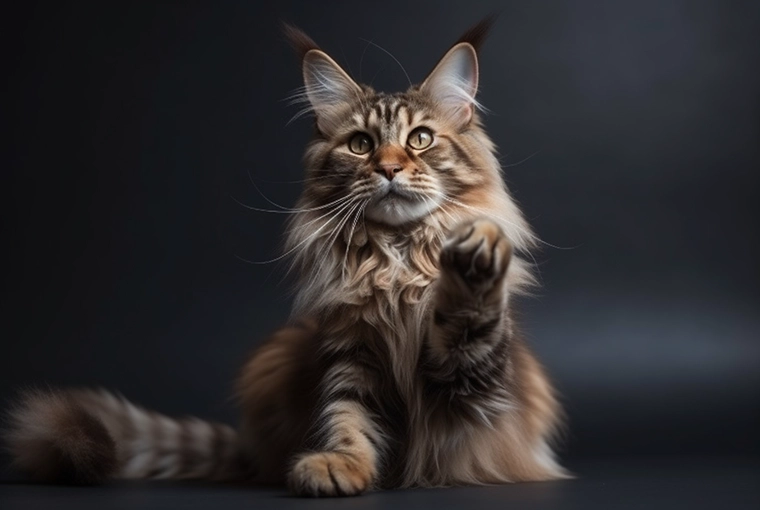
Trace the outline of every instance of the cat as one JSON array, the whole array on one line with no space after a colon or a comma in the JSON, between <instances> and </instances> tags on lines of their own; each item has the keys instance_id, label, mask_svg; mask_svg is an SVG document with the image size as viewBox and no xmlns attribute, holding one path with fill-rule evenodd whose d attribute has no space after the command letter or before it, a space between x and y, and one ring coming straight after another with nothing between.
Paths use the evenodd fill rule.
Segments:
<instances>
[{"instance_id":1,"label":"cat","mask_svg":"<svg viewBox=\"0 0 760 510\"><path fill-rule=\"evenodd\" d=\"M493 21L487 18L466 32L444 55L424 81L402 93L386 94L357 83L301 30L285 25L285 33L301 57L304 86L297 98L314 117L314 134L305 153L306 182L287 232L286 252L299 279L290 324L273 334L244 365L235 390L243 413L239 430L192 418L176 420L144 409L103 390L49 390L24 392L10 413L10 428L5 436L17 466L37 480L91 484L111 478L234 479L288 485L294 494L306 496L348 496L379 488L491 484L568 478L550 447L560 424L561 409L549 380L520 334L511 302L536 284L526 260L537 240L505 186L494 145L485 132L478 110L478 51Z\"/></svg>"}]
</instances>

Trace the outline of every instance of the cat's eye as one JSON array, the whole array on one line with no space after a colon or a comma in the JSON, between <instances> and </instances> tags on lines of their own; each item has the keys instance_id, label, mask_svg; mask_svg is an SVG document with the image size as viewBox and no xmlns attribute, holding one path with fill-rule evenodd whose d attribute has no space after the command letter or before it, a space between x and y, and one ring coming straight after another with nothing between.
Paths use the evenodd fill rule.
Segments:
<instances>
[{"instance_id":1,"label":"cat's eye","mask_svg":"<svg viewBox=\"0 0 760 510\"><path fill-rule=\"evenodd\" d=\"M372 150L373 146L373 142L370 136L364 133L358 133L353 136L349 142L349 149L354 153L358 155L362 155L366 154Z\"/></svg>"},{"instance_id":2,"label":"cat's eye","mask_svg":"<svg viewBox=\"0 0 760 510\"><path fill-rule=\"evenodd\" d=\"M411 132L408 138L407 143L410 147L416 150L420 150L428 148L432 144L433 140L433 133L427 128L421 127L416 129Z\"/></svg>"}]
</instances>

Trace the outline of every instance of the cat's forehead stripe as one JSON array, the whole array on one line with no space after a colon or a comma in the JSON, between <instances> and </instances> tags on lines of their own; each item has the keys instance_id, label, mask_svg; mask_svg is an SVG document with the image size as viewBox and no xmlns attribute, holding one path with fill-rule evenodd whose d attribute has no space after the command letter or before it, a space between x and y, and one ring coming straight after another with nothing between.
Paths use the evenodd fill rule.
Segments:
<instances>
[{"instance_id":1,"label":"cat's forehead stripe","mask_svg":"<svg viewBox=\"0 0 760 510\"><path fill-rule=\"evenodd\" d=\"M412 106L407 98L399 95L390 96L381 94L374 97L371 102L367 104L359 119L355 114L352 118L356 124L361 126L365 129L372 129L392 136L410 126L418 114Z\"/></svg>"},{"instance_id":2,"label":"cat's forehead stripe","mask_svg":"<svg viewBox=\"0 0 760 510\"><path fill-rule=\"evenodd\" d=\"M392 117L397 119L400 110L403 105L402 100L398 99L393 102L393 110Z\"/></svg>"},{"instance_id":3,"label":"cat's forehead stripe","mask_svg":"<svg viewBox=\"0 0 760 510\"><path fill-rule=\"evenodd\" d=\"M373 115L374 123L378 124L383 115L383 106L381 102L376 102L373 108Z\"/></svg>"}]
</instances>

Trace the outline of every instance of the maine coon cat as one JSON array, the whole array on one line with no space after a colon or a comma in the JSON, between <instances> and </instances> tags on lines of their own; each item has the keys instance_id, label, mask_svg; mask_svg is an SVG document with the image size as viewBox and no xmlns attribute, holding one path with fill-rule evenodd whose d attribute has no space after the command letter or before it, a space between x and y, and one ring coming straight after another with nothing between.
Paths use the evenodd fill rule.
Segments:
<instances>
[{"instance_id":1,"label":"maine coon cat","mask_svg":"<svg viewBox=\"0 0 760 510\"><path fill-rule=\"evenodd\" d=\"M139 407L114 394L97 390L36 391L24 393L11 413L6 439L18 467L38 480L95 483L110 478L244 479L262 483L287 483L295 494L314 496L354 495L374 488L499 483L562 478L567 475L555 461L550 445L561 412L547 377L519 333L510 302L534 283L526 256L535 245L535 238L505 186L493 144L485 133L478 112L478 49L491 23L485 20L468 31L441 59L423 82L402 93L386 94L357 83L305 34L289 26L285 31L302 58L304 86L301 98L315 118L315 131L305 153L306 182L287 234L286 251L299 278L291 323L275 333L245 363L236 387L243 418L239 430L195 419L172 419Z\"/></svg>"}]
</instances>

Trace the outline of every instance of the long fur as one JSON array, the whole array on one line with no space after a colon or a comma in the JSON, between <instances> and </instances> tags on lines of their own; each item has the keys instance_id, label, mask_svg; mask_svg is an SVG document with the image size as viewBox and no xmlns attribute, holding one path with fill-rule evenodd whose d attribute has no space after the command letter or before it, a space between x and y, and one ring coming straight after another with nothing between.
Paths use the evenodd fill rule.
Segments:
<instances>
[{"instance_id":1,"label":"long fur","mask_svg":"<svg viewBox=\"0 0 760 510\"><path fill-rule=\"evenodd\" d=\"M237 433L230 427L193 418L173 419L137 406L118 395L101 390L27 390L22 393L10 413L10 422L5 438L17 467L39 482L101 483L109 478L137 479L141 478L206 479L232 479L244 476L246 467L241 461Z\"/></svg>"},{"instance_id":2,"label":"long fur","mask_svg":"<svg viewBox=\"0 0 760 510\"><path fill-rule=\"evenodd\" d=\"M515 299L536 285L528 260L537 240L506 187L493 144L484 131L477 110L477 51L492 21L487 20L471 29L440 61L426 81L400 94L383 94L356 83L303 32L288 26L285 32L303 60L305 87L295 98L316 115L315 134L305 153L306 185L287 229L285 254L298 278L291 323L271 336L244 365L235 391L243 413L239 431L194 419L175 420L144 409L108 392L84 390L26 392L11 411L6 439L18 467L38 480L96 484L108 478L161 478L248 479L263 483L288 483L295 493L312 496L357 494L374 488L498 483L562 478L568 475L555 460L551 445L562 415L550 381L522 338L513 309ZM429 130L436 143L417 151L403 143L420 125ZM359 132L372 139L372 151L355 154L349 141ZM401 190L404 200L379 198L386 189Z\"/></svg>"}]
</instances>

